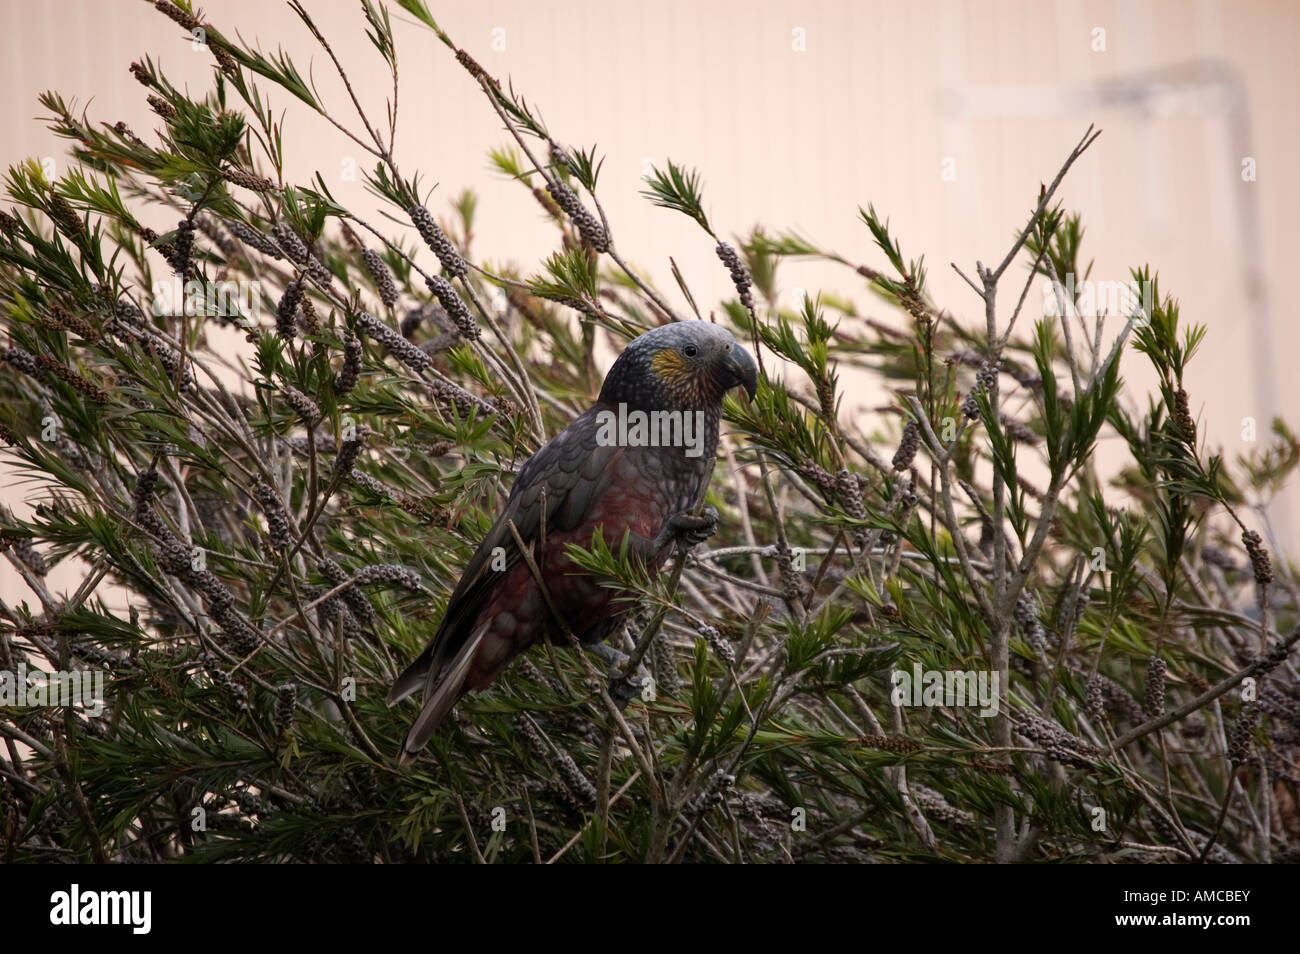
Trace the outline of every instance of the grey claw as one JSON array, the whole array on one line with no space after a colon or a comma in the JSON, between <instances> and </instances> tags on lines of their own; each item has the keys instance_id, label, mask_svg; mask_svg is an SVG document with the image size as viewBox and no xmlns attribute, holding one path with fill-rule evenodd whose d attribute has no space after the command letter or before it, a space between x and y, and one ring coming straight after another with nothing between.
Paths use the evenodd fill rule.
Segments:
<instances>
[{"instance_id":1,"label":"grey claw","mask_svg":"<svg viewBox=\"0 0 1300 954\"><path fill-rule=\"evenodd\" d=\"M699 514L679 513L669 519L669 528L678 538L693 546L704 542L716 532L719 519L717 509L707 504Z\"/></svg>"}]
</instances>

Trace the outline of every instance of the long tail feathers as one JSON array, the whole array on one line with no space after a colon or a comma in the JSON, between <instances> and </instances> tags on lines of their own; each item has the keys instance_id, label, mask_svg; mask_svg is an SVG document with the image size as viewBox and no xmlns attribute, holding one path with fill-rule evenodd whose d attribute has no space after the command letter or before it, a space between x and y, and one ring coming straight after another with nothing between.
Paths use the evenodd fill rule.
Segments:
<instances>
[{"instance_id":1,"label":"long tail feathers","mask_svg":"<svg viewBox=\"0 0 1300 954\"><path fill-rule=\"evenodd\" d=\"M429 669L427 660L416 684L423 682L427 685L421 712L407 733L399 759L399 765L407 765L426 744L443 719L461 696L466 678L478 648L488 628L486 622L465 643L445 668L436 675L436 682L429 681ZM417 662L398 679L389 695L390 705L414 691L415 686L407 686L406 680L416 675Z\"/></svg>"},{"instance_id":2,"label":"long tail feathers","mask_svg":"<svg viewBox=\"0 0 1300 954\"><path fill-rule=\"evenodd\" d=\"M386 704L390 708L398 703L426 684L429 672L431 668L433 655L432 643L416 660L409 665L395 681L386 699Z\"/></svg>"}]
</instances>

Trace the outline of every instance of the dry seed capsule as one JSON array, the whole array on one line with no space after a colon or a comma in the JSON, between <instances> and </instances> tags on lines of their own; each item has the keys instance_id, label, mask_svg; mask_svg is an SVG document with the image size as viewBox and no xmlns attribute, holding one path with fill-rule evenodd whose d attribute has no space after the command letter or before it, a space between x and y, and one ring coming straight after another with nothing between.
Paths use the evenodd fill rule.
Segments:
<instances>
[{"instance_id":1,"label":"dry seed capsule","mask_svg":"<svg viewBox=\"0 0 1300 954\"><path fill-rule=\"evenodd\" d=\"M348 394L356 385L361 369L362 347L360 339L355 335L349 332L344 335L344 361L334 381L335 394L342 396Z\"/></svg>"},{"instance_id":2,"label":"dry seed capsule","mask_svg":"<svg viewBox=\"0 0 1300 954\"><path fill-rule=\"evenodd\" d=\"M339 592L339 596L357 618L367 623L374 622L375 612L368 598L355 586L351 586ZM347 581L350 577L341 566L331 558L325 557L318 562L318 569L334 587Z\"/></svg>"},{"instance_id":3,"label":"dry seed capsule","mask_svg":"<svg viewBox=\"0 0 1300 954\"><path fill-rule=\"evenodd\" d=\"M1244 531L1242 535L1242 541L1247 551L1252 566L1255 582L1261 585L1266 585L1272 582L1274 578L1269 553L1263 546L1260 534L1255 531Z\"/></svg>"},{"instance_id":4,"label":"dry seed capsule","mask_svg":"<svg viewBox=\"0 0 1300 954\"><path fill-rule=\"evenodd\" d=\"M266 192L274 189L274 182L268 178L250 173L237 167L233 166L223 171L224 178L230 182L255 192Z\"/></svg>"},{"instance_id":5,"label":"dry seed capsule","mask_svg":"<svg viewBox=\"0 0 1300 954\"><path fill-rule=\"evenodd\" d=\"M39 577L45 577L48 572L48 564L44 557L35 549L30 538L24 536L16 538L11 546L14 556L20 560L32 573Z\"/></svg>"},{"instance_id":6,"label":"dry seed capsule","mask_svg":"<svg viewBox=\"0 0 1300 954\"><path fill-rule=\"evenodd\" d=\"M211 654L205 653L199 657L199 661L208 675L213 686L223 691L233 699L239 708L247 708L247 702L248 692L246 687L234 679L229 672L219 666L219 659Z\"/></svg>"},{"instance_id":7,"label":"dry seed capsule","mask_svg":"<svg viewBox=\"0 0 1300 954\"><path fill-rule=\"evenodd\" d=\"M131 62L129 70L135 79L143 85L149 88L153 88L155 84L151 76L142 64L138 62Z\"/></svg>"},{"instance_id":8,"label":"dry seed capsule","mask_svg":"<svg viewBox=\"0 0 1300 954\"><path fill-rule=\"evenodd\" d=\"M730 643L724 640L716 627L709 625L702 625L696 629L706 641L717 657L730 667L735 664L735 652Z\"/></svg>"},{"instance_id":9,"label":"dry seed capsule","mask_svg":"<svg viewBox=\"0 0 1300 954\"><path fill-rule=\"evenodd\" d=\"M295 708L297 703L298 689L295 683L290 682L282 685L277 689L276 726L277 735L282 737L288 735L294 729L295 715Z\"/></svg>"},{"instance_id":10,"label":"dry seed capsule","mask_svg":"<svg viewBox=\"0 0 1300 954\"><path fill-rule=\"evenodd\" d=\"M302 279L298 279L288 283L277 306L277 316L276 327L278 336L285 341L292 341L296 334L296 315L303 298L304 291Z\"/></svg>"},{"instance_id":11,"label":"dry seed capsule","mask_svg":"<svg viewBox=\"0 0 1300 954\"><path fill-rule=\"evenodd\" d=\"M1098 725L1104 717L1104 696L1101 681L1096 675L1088 680L1085 696L1085 710L1092 721Z\"/></svg>"},{"instance_id":12,"label":"dry seed capsule","mask_svg":"<svg viewBox=\"0 0 1300 954\"><path fill-rule=\"evenodd\" d=\"M561 750L555 758L557 770L566 787L579 802L588 807L595 804L597 795L595 788L578 767L576 763L568 753Z\"/></svg>"},{"instance_id":13,"label":"dry seed capsule","mask_svg":"<svg viewBox=\"0 0 1300 954\"><path fill-rule=\"evenodd\" d=\"M155 0L154 7L189 32L202 27L202 22L196 17L177 6L169 0Z\"/></svg>"},{"instance_id":14,"label":"dry seed capsule","mask_svg":"<svg viewBox=\"0 0 1300 954\"><path fill-rule=\"evenodd\" d=\"M477 339L480 333L472 315L466 305L449 282L440 276L431 276L427 281L428 287L438 299L464 337L471 340Z\"/></svg>"},{"instance_id":15,"label":"dry seed capsule","mask_svg":"<svg viewBox=\"0 0 1300 954\"><path fill-rule=\"evenodd\" d=\"M254 494L266 517L268 526L268 535L274 549L283 552L290 547L290 535L288 515L278 494L265 480L259 480L254 487Z\"/></svg>"},{"instance_id":16,"label":"dry seed capsule","mask_svg":"<svg viewBox=\"0 0 1300 954\"><path fill-rule=\"evenodd\" d=\"M463 277L469 272L466 262L437 224L430 212L422 205L416 204L407 209L408 215L426 243L435 253L443 267L448 273L457 278Z\"/></svg>"},{"instance_id":17,"label":"dry seed capsule","mask_svg":"<svg viewBox=\"0 0 1300 954\"><path fill-rule=\"evenodd\" d=\"M1 353L0 357L16 369L38 380L44 380L46 376L45 370L35 356L30 352L18 347L12 347Z\"/></svg>"},{"instance_id":18,"label":"dry seed capsule","mask_svg":"<svg viewBox=\"0 0 1300 954\"><path fill-rule=\"evenodd\" d=\"M419 577L415 572L404 566L393 564L377 564L361 568L354 576L355 582L360 585L373 584L396 584L412 590L421 590L421 582Z\"/></svg>"},{"instance_id":19,"label":"dry seed capsule","mask_svg":"<svg viewBox=\"0 0 1300 954\"><path fill-rule=\"evenodd\" d=\"M363 444L362 439L344 440L333 465L336 472L342 475L350 474L355 464Z\"/></svg>"},{"instance_id":20,"label":"dry seed capsule","mask_svg":"<svg viewBox=\"0 0 1300 954\"><path fill-rule=\"evenodd\" d=\"M195 226L193 221L187 218L178 224L176 236L172 246L172 256L169 262L178 276L185 277L190 268L190 258L193 247Z\"/></svg>"},{"instance_id":21,"label":"dry seed capsule","mask_svg":"<svg viewBox=\"0 0 1300 954\"><path fill-rule=\"evenodd\" d=\"M601 222L585 208L580 199L568 185L558 181L547 186L547 190L557 204L568 214L584 240L598 252L607 252L610 247L609 236Z\"/></svg>"},{"instance_id":22,"label":"dry seed capsule","mask_svg":"<svg viewBox=\"0 0 1300 954\"><path fill-rule=\"evenodd\" d=\"M323 290L328 290L333 280L333 274L325 264L314 255L309 253L305 266L305 270L309 278L319 287Z\"/></svg>"},{"instance_id":23,"label":"dry seed capsule","mask_svg":"<svg viewBox=\"0 0 1300 954\"><path fill-rule=\"evenodd\" d=\"M223 221L227 228L240 242L255 249L272 258L278 260L284 257L279 247L268 237L239 220L232 219Z\"/></svg>"},{"instance_id":24,"label":"dry seed capsule","mask_svg":"<svg viewBox=\"0 0 1300 954\"><path fill-rule=\"evenodd\" d=\"M151 94L146 99L155 112L162 118L169 121L175 118L177 114L175 107L171 105L168 101L156 95Z\"/></svg>"},{"instance_id":25,"label":"dry seed capsule","mask_svg":"<svg viewBox=\"0 0 1300 954\"><path fill-rule=\"evenodd\" d=\"M322 416L320 409L312 399L299 390L289 385L282 385L281 393L286 403L297 413L304 424L309 428L314 427L320 420Z\"/></svg>"},{"instance_id":26,"label":"dry seed capsule","mask_svg":"<svg viewBox=\"0 0 1300 954\"><path fill-rule=\"evenodd\" d=\"M751 275L734 247L724 241L720 241L714 250L719 258L728 269L741 302L749 311L754 312L754 302L751 291L753 283Z\"/></svg>"},{"instance_id":27,"label":"dry seed capsule","mask_svg":"<svg viewBox=\"0 0 1300 954\"><path fill-rule=\"evenodd\" d=\"M383 344L396 359L419 374L432 366L432 359L423 351L404 338L397 332L369 313L360 312L356 320L356 329L378 343Z\"/></svg>"},{"instance_id":28,"label":"dry seed capsule","mask_svg":"<svg viewBox=\"0 0 1300 954\"><path fill-rule=\"evenodd\" d=\"M1250 702L1242 705L1240 715L1229 728L1227 735L1227 756L1234 765L1249 761L1253 750L1254 730L1259 718L1261 708L1258 703Z\"/></svg>"},{"instance_id":29,"label":"dry seed capsule","mask_svg":"<svg viewBox=\"0 0 1300 954\"><path fill-rule=\"evenodd\" d=\"M1037 651L1042 652L1046 650L1045 635L1045 630L1039 618L1036 604L1032 596L1026 591L1022 590L1018 596L1013 616L1031 646Z\"/></svg>"},{"instance_id":30,"label":"dry seed capsule","mask_svg":"<svg viewBox=\"0 0 1300 954\"><path fill-rule=\"evenodd\" d=\"M908 421L905 426L900 444L892 460L892 467L894 471L899 472L905 471L912 465L919 447L919 430L915 421Z\"/></svg>"},{"instance_id":31,"label":"dry seed capsule","mask_svg":"<svg viewBox=\"0 0 1300 954\"><path fill-rule=\"evenodd\" d=\"M378 252L367 248L362 253L365 264L374 282L381 299L386 307L392 308L396 304L398 297L398 292L391 273Z\"/></svg>"},{"instance_id":32,"label":"dry seed capsule","mask_svg":"<svg viewBox=\"0 0 1300 954\"><path fill-rule=\"evenodd\" d=\"M1147 672L1146 693L1144 703L1144 714L1149 718L1154 718L1162 714L1164 710L1167 668L1166 662L1159 656L1153 656L1149 659Z\"/></svg>"},{"instance_id":33,"label":"dry seed capsule","mask_svg":"<svg viewBox=\"0 0 1300 954\"><path fill-rule=\"evenodd\" d=\"M306 246L296 232L284 222L274 224L272 228L272 235L286 256L295 263L301 265L306 263L310 254Z\"/></svg>"},{"instance_id":34,"label":"dry seed capsule","mask_svg":"<svg viewBox=\"0 0 1300 954\"><path fill-rule=\"evenodd\" d=\"M1181 435L1186 441L1194 442L1196 435L1196 426L1190 410L1188 393L1180 387L1176 394L1174 414L1174 418Z\"/></svg>"}]
</instances>

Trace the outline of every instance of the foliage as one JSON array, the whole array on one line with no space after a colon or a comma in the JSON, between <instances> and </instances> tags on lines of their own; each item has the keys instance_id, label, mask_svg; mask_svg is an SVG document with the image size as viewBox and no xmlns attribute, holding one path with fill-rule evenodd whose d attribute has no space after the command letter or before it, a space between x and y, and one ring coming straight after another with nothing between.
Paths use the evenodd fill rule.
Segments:
<instances>
[{"instance_id":1,"label":"foliage","mask_svg":"<svg viewBox=\"0 0 1300 954\"><path fill-rule=\"evenodd\" d=\"M411 768L395 762L414 704L385 707L387 686L430 636L461 569L495 516L519 464L596 398L603 356L649 326L686 315L621 258L596 193L599 159L555 140L537 110L454 45L421 0L398 0L451 50L512 136L491 161L555 222L558 248L530 269L488 268L472 244L475 196L463 192L440 224L424 209L420 172L399 170L392 104L383 123L336 114L286 52L262 53L180 3L155 5L186 30L203 25L214 61L213 84L202 96L175 88L148 59L132 66L161 121L155 142L84 114L52 91L40 99L78 165L53 183L31 162L10 168L0 231L0 317L10 341L0 371L0 438L34 513L0 515L0 545L33 594L0 610L0 666L103 673L106 711L0 704L0 855L7 860L614 861L1264 861L1296 856L1300 686L1288 651L1296 640L1296 575L1247 524L1296 469L1300 446L1282 421L1271 445L1231 466L1200 437L1183 373L1204 337L1144 267L1133 274L1151 304L1103 321L1066 301L1060 313L1013 335L1032 279L1077 277L1084 227L1053 203L1057 184L1096 135L1080 141L999 266L976 270L980 322L969 325L930 300L923 258L909 258L871 205L860 212L880 269L791 233L755 228L738 252L717 244L738 291L718 317L761 343L765 374L753 404L727 400L728 429L708 499L721 513L719 535L652 580L601 537L573 557L623 585L637 601L631 624L614 639L650 666L652 688L620 710L589 661L565 646L535 648L488 691L468 697ZM334 200L324 182L287 183L281 158L290 100L324 115L374 160L366 181L400 225L373 226ZM995 675L997 714L962 705L894 706L895 674L914 670ZM646 197L711 231L699 173L671 161L647 177ZM849 288L778 307L785 259L814 258L845 265ZM883 422L846 414L841 381L875 373L900 397ZM364 0L365 29L395 84L399 52L383 3ZM1157 395L1125 395L1117 357L1131 342L1158 373ZM1097 466L1097 442L1116 437L1132 459L1116 474ZM861 289L895 310L889 323L860 315L850 296ZM45 574L62 563L79 568L82 585L57 593ZM1016 261L1027 269L1012 312L997 297ZM302 6L293 8L341 75L346 72Z\"/></svg>"}]
</instances>

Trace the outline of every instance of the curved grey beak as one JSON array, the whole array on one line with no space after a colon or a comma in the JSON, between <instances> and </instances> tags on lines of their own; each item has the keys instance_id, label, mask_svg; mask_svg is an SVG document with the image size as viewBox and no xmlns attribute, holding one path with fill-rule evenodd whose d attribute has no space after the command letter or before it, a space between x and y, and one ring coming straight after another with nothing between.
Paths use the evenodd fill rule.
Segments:
<instances>
[{"instance_id":1,"label":"curved grey beak","mask_svg":"<svg viewBox=\"0 0 1300 954\"><path fill-rule=\"evenodd\" d=\"M737 386L743 386L748 397L751 401L756 397L758 380L758 368L753 358L741 345L737 343L732 345L723 364L725 385L727 389Z\"/></svg>"}]
</instances>

